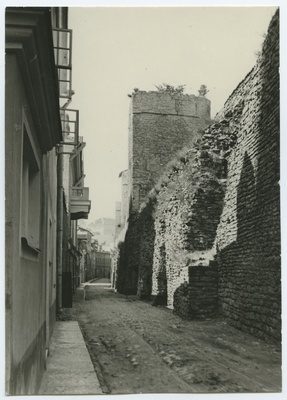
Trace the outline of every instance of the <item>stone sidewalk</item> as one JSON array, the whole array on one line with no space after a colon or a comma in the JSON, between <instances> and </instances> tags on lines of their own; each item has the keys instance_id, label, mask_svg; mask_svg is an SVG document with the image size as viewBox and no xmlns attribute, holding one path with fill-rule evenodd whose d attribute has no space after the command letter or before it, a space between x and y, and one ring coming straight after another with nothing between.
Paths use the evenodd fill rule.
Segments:
<instances>
[{"instance_id":1,"label":"stone sidewalk","mask_svg":"<svg viewBox=\"0 0 287 400\"><path fill-rule=\"evenodd\" d=\"M91 395L102 394L102 391L83 337L77 321L66 321L64 322L56 322L55 329L51 341L49 355L47 359L47 368L44 374L39 393L39 395Z\"/></svg>"}]
</instances>

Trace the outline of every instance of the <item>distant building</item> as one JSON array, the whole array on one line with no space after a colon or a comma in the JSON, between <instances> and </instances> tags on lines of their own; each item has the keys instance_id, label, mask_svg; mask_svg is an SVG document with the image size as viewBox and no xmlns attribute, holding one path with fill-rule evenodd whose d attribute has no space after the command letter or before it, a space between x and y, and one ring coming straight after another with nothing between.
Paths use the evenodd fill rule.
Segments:
<instances>
[{"instance_id":1,"label":"distant building","mask_svg":"<svg viewBox=\"0 0 287 400\"><path fill-rule=\"evenodd\" d=\"M89 230L82 228L78 227L77 238L78 236L78 247L81 252L80 263L79 280L79 284L90 280L95 278L95 274L94 269L92 265L91 259L92 245L92 240L93 234Z\"/></svg>"},{"instance_id":2,"label":"distant building","mask_svg":"<svg viewBox=\"0 0 287 400\"><path fill-rule=\"evenodd\" d=\"M111 277L111 256L110 252L104 251L100 251L92 250L91 256L92 260L92 264L94 268L95 272L95 278L105 278L110 279Z\"/></svg>"},{"instance_id":3,"label":"distant building","mask_svg":"<svg viewBox=\"0 0 287 400\"><path fill-rule=\"evenodd\" d=\"M100 218L95 221L89 224L87 228L94 234L94 238L98 240L99 244L101 245L104 250L109 251L114 246L115 230L115 219L109 218Z\"/></svg>"},{"instance_id":4,"label":"distant building","mask_svg":"<svg viewBox=\"0 0 287 400\"><path fill-rule=\"evenodd\" d=\"M122 207L121 206L121 202L116 202L115 205L115 239L117 238L122 228L121 221L121 211Z\"/></svg>"},{"instance_id":5,"label":"distant building","mask_svg":"<svg viewBox=\"0 0 287 400\"><path fill-rule=\"evenodd\" d=\"M121 226L123 227L127 222L129 211L129 199L130 201L129 192L129 170L125 170L120 173L119 177L121 178L121 189L122 193L121 206Z\"/></svg>"},{"instance_id":6,"label":"distant building","mask_svg":"<svg viewBox=\"0 0 287 400\"><path fill-rule=\"evenodd\" d=\"M121 178L121 202L116 202L115 216L116 220L115 233L115 239L114 244L116 247L118 242L124 239L124 235L127 228L128 217L129 215L130 191L129 172L128 170L124 170L119 174L119 178Z\"/></svg>"}]
</instances>

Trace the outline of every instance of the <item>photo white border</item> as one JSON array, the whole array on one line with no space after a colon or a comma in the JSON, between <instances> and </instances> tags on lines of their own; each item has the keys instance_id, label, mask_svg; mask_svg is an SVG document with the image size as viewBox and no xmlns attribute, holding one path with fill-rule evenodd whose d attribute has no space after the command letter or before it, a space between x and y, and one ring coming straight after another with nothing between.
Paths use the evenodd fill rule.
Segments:
<instances>
[{"instance_id":1,"label":"photo white border","mask_svg":"<svg viewBox=\"0 0 287 400\"><path fill-rule=\"evenodd\" d=\"M167 399L184 400L197 399L204 400L208 399L215 400L227 400L258 399L274 400L287 398L286 349L286 339L287 335L286 324L286 298L287 274L286 270L287 250L287 231L286 219L287 211L284 206L287 192L287 174L283 175L287 168L287 158L284 153L287 148L287 113L286 95L287 91L287 82L286 78L287 68L287 0L232 1L234 0L225 1L159 0L147 0L143 1L135 0L73 0L59 1L53 0L47 1L25 0L2 0L0 8L0 23L2 27L0 35L0 86L1 90L0 101L1 116L0 121L0 159L2 164L0 170L0 217L3 222L0 226L0 254L3 260L0 275L1 282L5 285L4 262L5 257L4 242L5 232L4 225L5 215L4 206L5 202L4 177L5 144L4 139L4 100L5 80L4 76L5 68L5 45L4 41L5 27L5 7L10 6L41 6L94 7L98 6L113 7L175 7L198 6L202 7L251 6L280 6L280 106L281 142L280 146L281 164L280 184L281 188L281 209L282 283L282 381L282 393L268 394L261 393L251 394L170 394L120 395L102 395L106 400L126 399L130 400ZM0 368L0 398L5 397L5 362L5 350L4 345L5 331L4 326L5 306L5 286L0 292L1 313L0 320L0 330L2 337L0 349L0 359L2 360ZM80 397L90 399L100 396L67 396L71 399ZM61 398L64 396L45 396L45 400ZM9 396L10 399L19 398L19 396ZM33 396L35 400L44 396Z\"/></svg>"}]
</instances>

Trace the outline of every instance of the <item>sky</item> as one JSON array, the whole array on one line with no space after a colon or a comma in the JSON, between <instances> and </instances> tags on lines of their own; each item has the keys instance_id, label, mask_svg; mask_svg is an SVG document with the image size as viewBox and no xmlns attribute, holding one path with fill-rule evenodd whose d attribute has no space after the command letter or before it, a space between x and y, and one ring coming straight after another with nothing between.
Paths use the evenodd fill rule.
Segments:
<instances>
[{"instance_id":1,"label":"sky","mask_svg":"<svg viewBox=\"0 0 287 400\"><path fill-rule=\"evenodd\" d=\"M115 218L115 202L121 200L120 172L128 167L128 124L130 99L128 95L135 88L142 90L156 90L155 85L166 83L173 85L185 85L185 93L197 95L201 84L207 85L209 92L207 96L211 101L211 111L212 117L220 110L230 94L255 64L258 52L261 48L269 23L276 8L272 7L69 7L69 28L73 30L73 64L72 75L74 95L70 108L80 109L80 133L87 145L84 150L85 186L89 186L92 205L88 223L100 217Z\"/></svg>"}]
</instances>

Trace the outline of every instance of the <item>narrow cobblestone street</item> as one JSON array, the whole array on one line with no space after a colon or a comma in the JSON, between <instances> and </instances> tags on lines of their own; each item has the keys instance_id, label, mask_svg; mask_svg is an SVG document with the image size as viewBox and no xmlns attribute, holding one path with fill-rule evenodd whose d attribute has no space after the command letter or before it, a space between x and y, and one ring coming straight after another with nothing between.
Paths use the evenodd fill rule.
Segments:
<instances>
[{"instance_id":1,"label":"narrow cobblestone street","mask_svg":"<svg viewBox=\"0 0 287 400\"><path fill-rule=\"evenodd\" d=\"M152 307L150 302L138 301L135 296L125 296L114 292L108 284L99 283L86 285L84 301L84 288L79 288L75 296L73 308L64 310L63 319L78 320L79 324L104 393L117 394L160 393L208 393L261 392L277 392L281 390L281 355L279 346L267 344L226 324L223 320L218 319L199 321L184 321L163 306Z\"/></svg>"}]
</instances>

